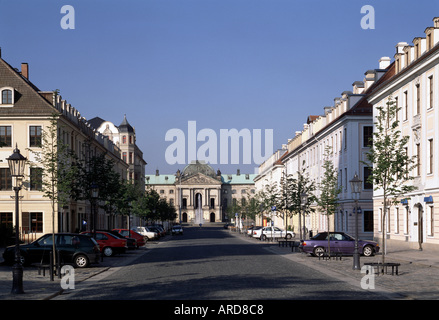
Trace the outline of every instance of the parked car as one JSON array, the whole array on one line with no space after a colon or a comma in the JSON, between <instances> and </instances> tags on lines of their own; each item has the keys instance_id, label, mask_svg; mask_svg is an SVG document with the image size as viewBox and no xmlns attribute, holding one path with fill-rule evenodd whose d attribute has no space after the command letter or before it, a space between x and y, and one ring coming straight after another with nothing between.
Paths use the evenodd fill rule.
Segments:
<instances>
[{"instance_id":1,"label":"parked car","mask_svg":"<svg viewBox=\"0 0 439 320\"><path fill-rule=\"evenodd\" d=\"M350 255L354 253L355 243L355 238L343 232L329 232L330 239L329 240L330 251ZM303 252L308 253L315 256L322 256L324 252L328 250L328 232L321 232L316 235L309 240L305 240L301 243L299 247ZM377 242L366 240L358 240L358 247L359 253L365 256L371 256L379 252L379 246Z\"/></svg>"},{"instance_id":2,"label":"parked car","mask_svg":"<svg viewBox=\"0 0 439 320\"><path fill-rule=\"evenodd\" d=\"M110 233L122 239L126 239L127 241L127 248L132 250L137 249L137 241L135 238L122 235L122 234L117 231L113 230L100 230L98 231L102 231Z\"/></svg>"},{"instance_id":3,"label":"parked car","mask_svg":"<svg viewBox=\"0 0 439 320\"><path fill-rule=\"evenodd\" d=\"M162 226L164 225L156 225L158 224L154 225L151 227L157 228L160 234L160 236L164 236L166 235L166 231L164 227Z\"/></svg>"},{"instance_id":4,"label":"parked car","mask_svg":"<svg viewBox=\"0 0 439 320\"><path fill-rule=\"evenodd\" d=\"M172 235L177 234L183 235L183 229L181 225L176 225L172 227L171 233Z\"/></svg>"},{"instance_id":5,"label":"parked car","mask_svg":"<svg viewBox=\"0 0 439 320\"><path fill-rule=\"evenodd\" d=\"M147 240L152 239L158 239L158 233L153 231L146 227L138 226L131 229L137 232L146 237L147 237Z\"/></svg>"},{"instance_id":6,"label":"parked car","mask_svg":"<svg viewBox=\"0 0 439 320\"><path fill-rule=\"evenodd\" d=\"M251 237L253 236L253 231L256 230L263 228L260 226L252 226L248 228L247 231L247 235Z\"/></svg>"},{"instance_id":7,"label":"parked car","mask_svg":"<svg viewBox=\"0 0 439 320\"><path fill-rule=\"evenodd\" d=\"M157 233L158 237L163 237L165 234L162 229L158 228L160 227L152 226L147 226L147 227L149 230L154 232Z\"/></svg>"},{"instance_id":8,"label":"parked car","mask_svg":"<svg viewBox=\"0 0 439 320\"><path fill-rule=\"evenodd\" d=\"M147 238L139 233L133 230L123 229L113 229L113 231L115 231L119 233L123 236L125 237L130 236L128 237L136 239L137 247L137 248L141 247L145 245L147 241Z\"/></svg>"},{"instance_id":9,"label":"parked car","mask_svg":"<svg viewBox=\"0 0 439 320\"><path fill-rule=\"evenodd\" d=\"M80 268L84 268L94 263L99 263L100 259L100 251L98 243L92 238L86 235L70 233L55 233L55 249L59 251L59 256L62 264L72 264L76 267ZM33 263L40 263L47 264L50 260L50 253L53 249L53 234L45 234L34 242L24 245L20 245L20 249L21 261L23 265L29 265ZM15 246L11 246L6 248L3 254L3 258L7 264L13 264L15 260Z\"/></svg>"},{"instance_id":10,"label":"parked car","mask_svg":"<svg viewBox=\"0 0 439 320\"><path fill-rule=\"evenodd\" d=\"M113 256L116 254L125 253L127 249L127 240L118 237L110 233L102 231L96 231L96 240L100 247L102 254L107 257ZM88 231L81 234L85 234L89 236L93 236L93 232Z\"/></svg>"},{"instance_id":11,"label":"parked car","mask_svg":"<svg viewBox=\"0 0 439 320\"><path fill-rule=\"evenodd\" d=\"M263 228L253 230L253 237L258 238L262 240L266 240L268 238L285 238L290 239L294 237L295 236L294 232L290 231L285 231L277 227L261 227Z\"/></svg>"}]
</instances>

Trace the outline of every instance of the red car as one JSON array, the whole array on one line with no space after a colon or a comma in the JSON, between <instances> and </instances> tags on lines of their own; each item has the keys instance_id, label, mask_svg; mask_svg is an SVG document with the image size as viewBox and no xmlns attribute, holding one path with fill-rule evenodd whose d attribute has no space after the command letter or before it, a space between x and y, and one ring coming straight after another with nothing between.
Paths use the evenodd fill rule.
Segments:
<instances>
[{"instance_id":1,"label":"red car","mask_svg":"<svg viewBox=\"0 0 439 320\"><path fill-rule=\"evenodd\" d=\"M96 231L96 241L98 242L101 251L104 256L109 257L119 253L125 253L127 249L127 239L122 239L110 233L102 231ZM81 233L93 237L93 232L88 231Z\"/></svg>"},{"instance_id":2,"label":"red car","mask_svg":"<svg viewBox=\"0 0 439 320\"><path fill-rule=\"evenodd\" d=\"M119 233L125 237L128 237L136 239L137 243L137 247L140 247L145 245L146 244L146 240L144 236L133 230L123 229L113 229L113 231L115 231ZM128 232L130 232L130 235L128 235Z\"/></svg>"}]
</instances>

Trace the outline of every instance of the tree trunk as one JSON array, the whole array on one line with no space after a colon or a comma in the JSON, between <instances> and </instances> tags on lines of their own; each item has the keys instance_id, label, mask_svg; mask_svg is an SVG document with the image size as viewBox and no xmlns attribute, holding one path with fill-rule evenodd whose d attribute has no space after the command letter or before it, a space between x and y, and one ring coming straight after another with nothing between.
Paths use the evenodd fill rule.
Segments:
<instances>
[{"instance_id":1,"label":"tree trunk","mask_svg":"<svg viewBox=\"0 0 439 320\"><path fill-rule=\"evenodd\" d=\"M385 247L386 228L385 230L386 223L387 207L387 198L385 194L384 193L384 198L383 200L384 204L382 220L381 222L382 226L382 264L386 263L385 262L385 254L386 256Z\"/></svg>"}]
</instances>

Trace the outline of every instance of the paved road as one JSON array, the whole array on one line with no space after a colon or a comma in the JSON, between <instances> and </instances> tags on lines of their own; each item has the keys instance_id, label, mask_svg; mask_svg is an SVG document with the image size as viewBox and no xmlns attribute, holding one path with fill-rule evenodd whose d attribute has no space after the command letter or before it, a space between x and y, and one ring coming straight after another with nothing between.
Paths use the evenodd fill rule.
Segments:
<instances>
[{"instance_id":1,"label":"paved road","mask_svg":"<svg viewBox=\"0 0 439 320\"><path fill-rule=\"evenodd\" d=\"M168 237L129 265L122 268L112 268L110 273L102 273L55 298L57 300L116 300L229 300L234 300L333 299L340 300L353 299L380 300L388 298L376 292L361 289L359 284L352 284L287 259L268 250L266 246L234 236L220 227L202 228L186 228L183 236Z\"/></svg>"}]
</instances>

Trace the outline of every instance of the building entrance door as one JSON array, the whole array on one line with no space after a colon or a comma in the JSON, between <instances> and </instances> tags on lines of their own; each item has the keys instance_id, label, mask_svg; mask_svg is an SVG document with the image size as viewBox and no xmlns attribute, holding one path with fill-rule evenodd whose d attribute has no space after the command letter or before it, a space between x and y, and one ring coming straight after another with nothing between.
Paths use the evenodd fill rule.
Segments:
<instances>
[{"instance_id":1,"label":"building entrance door","mask_svg":"<svg viewBox=\"0 0 439 320\"><path fill-rule=\"evenodd\" d=\"M419 250L422 250L422 245L424 240L423 223L423 219L424 211L422 205L418 204L414 206L413 215L413 220L412 218L413 224L412 241L414 242L418 242L419 246Z\"/></svg>"}]
</instances>

